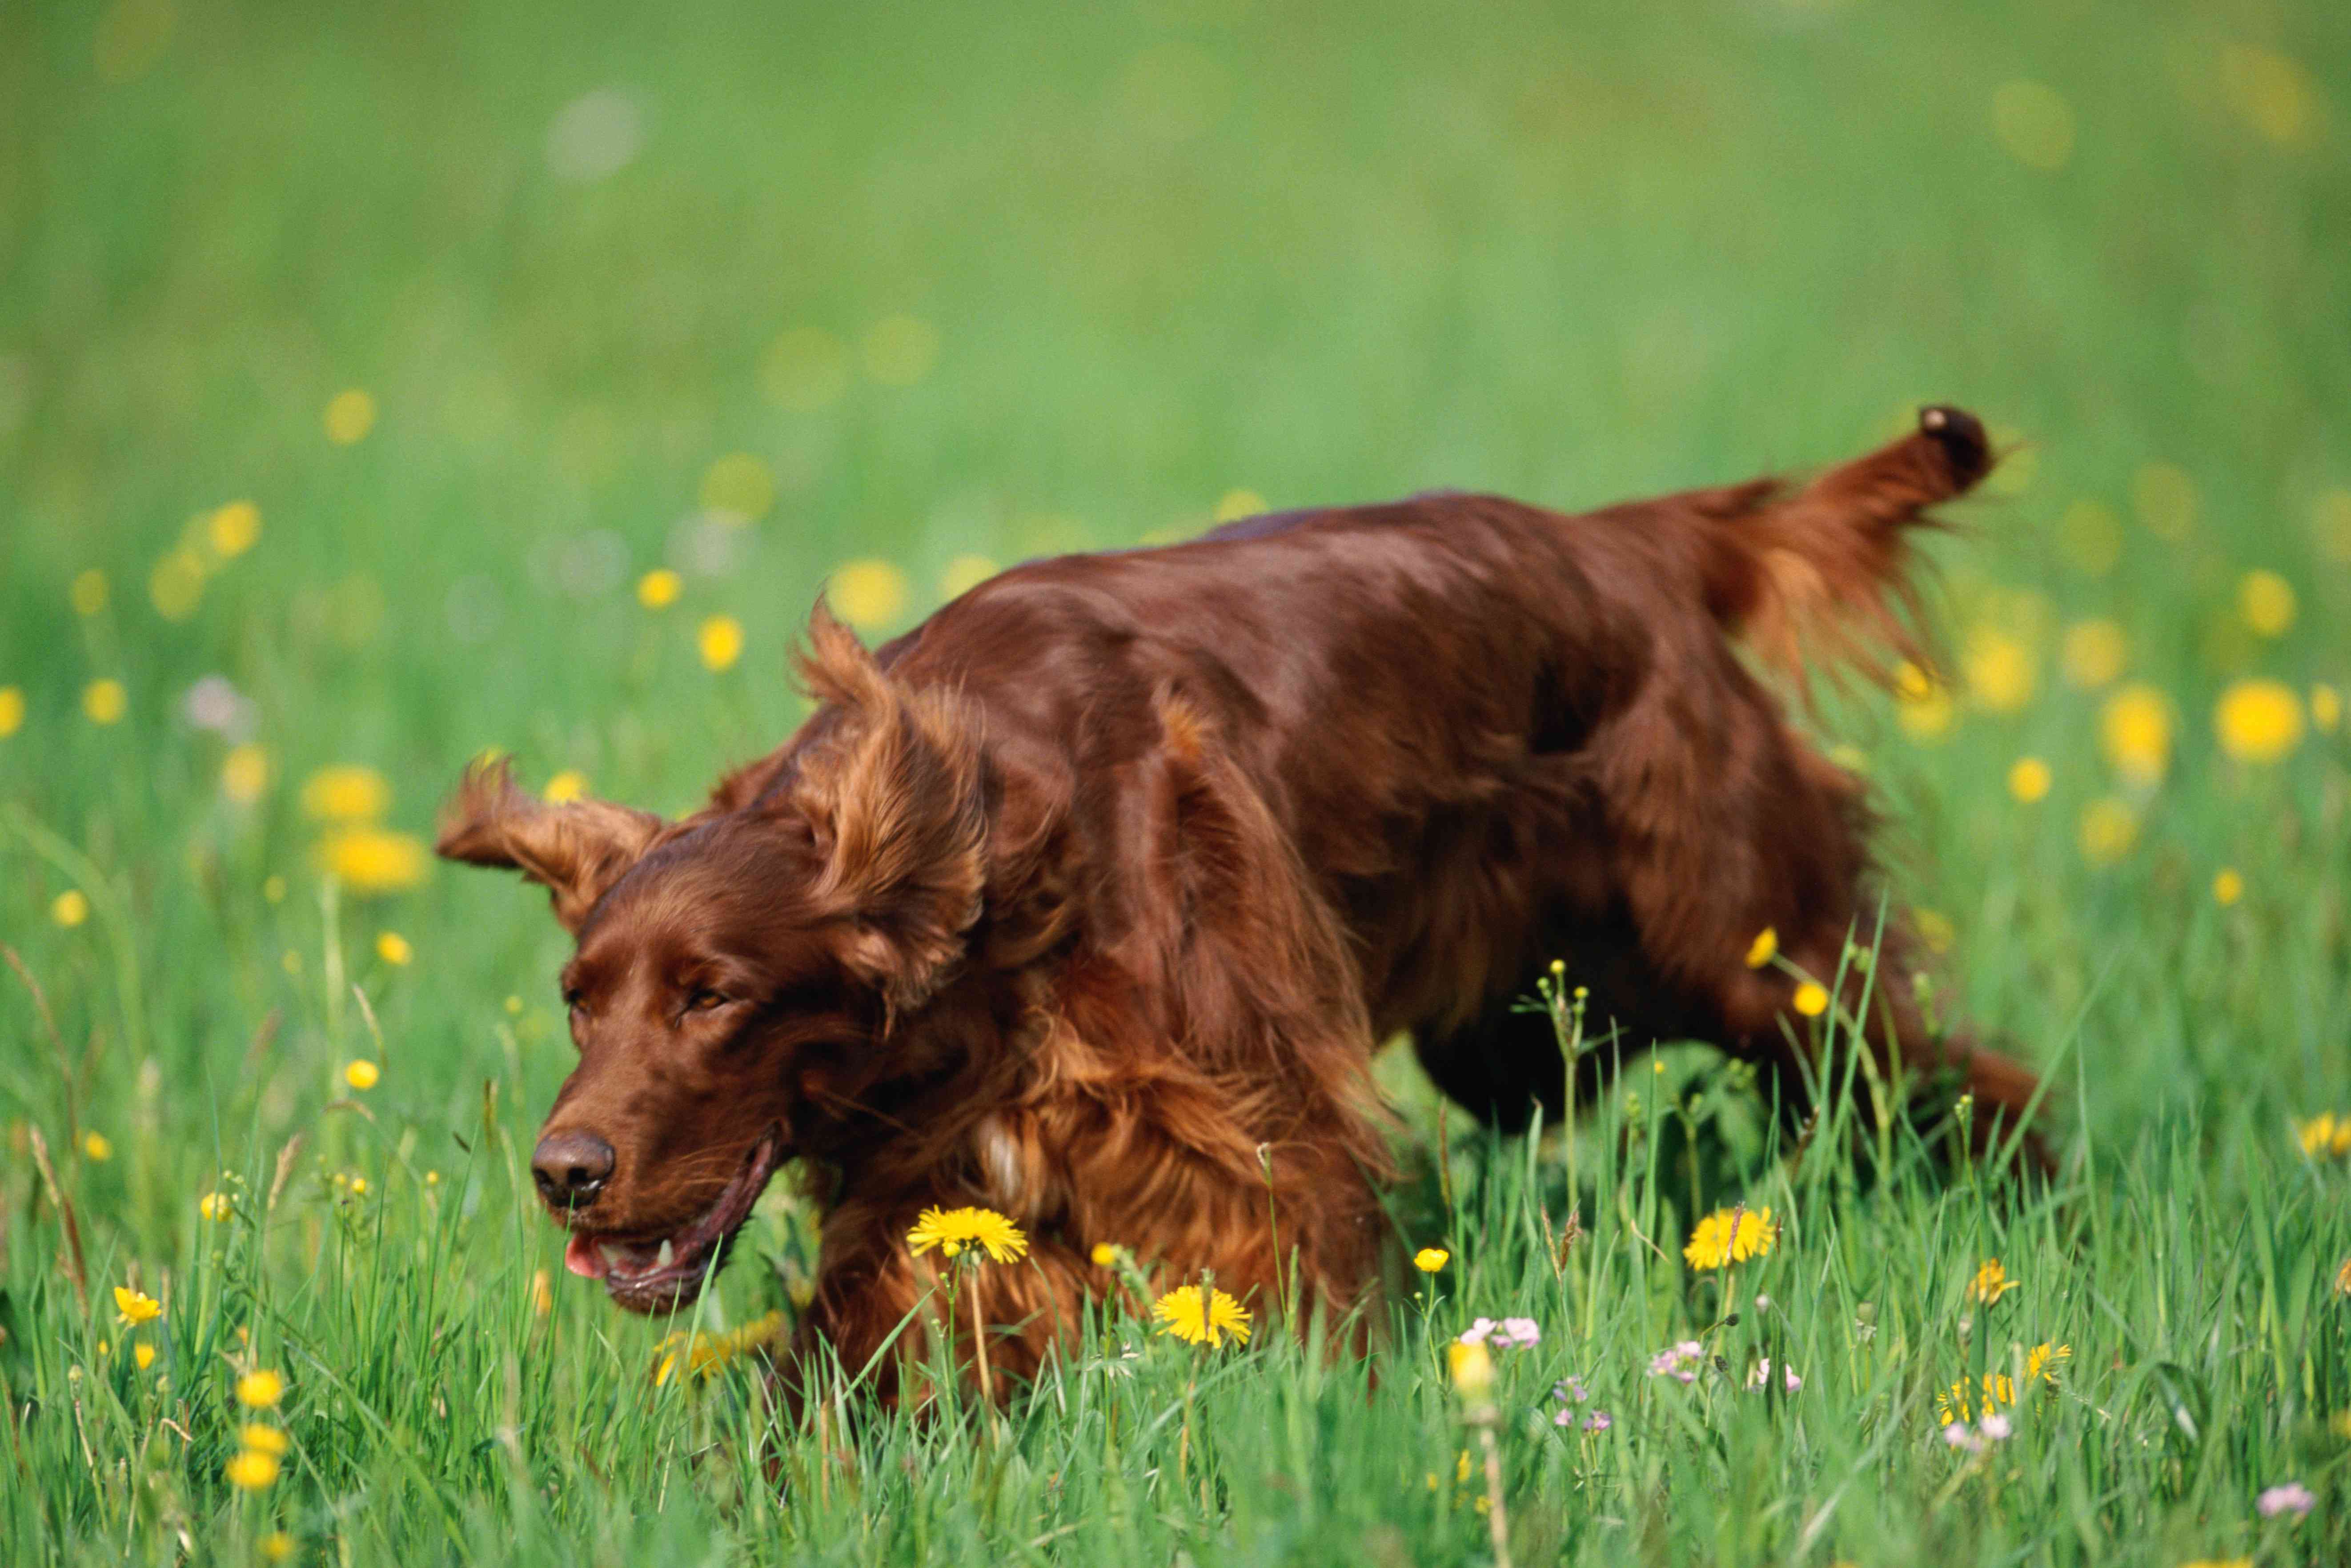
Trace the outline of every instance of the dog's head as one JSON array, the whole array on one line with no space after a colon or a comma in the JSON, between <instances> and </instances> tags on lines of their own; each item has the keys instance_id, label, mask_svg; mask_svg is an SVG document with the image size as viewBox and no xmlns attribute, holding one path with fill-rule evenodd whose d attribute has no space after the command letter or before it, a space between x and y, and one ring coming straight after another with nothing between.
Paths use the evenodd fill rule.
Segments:
<instances>
[{"instance_id":1,"label":"dog's head","mask_svg":"<svg viewBox=\"0 0 2351 1568\"><path fill-rule=\"evenodd\" d=\"M535 1153L533 1173L549 1207L572 1232L565 1261L632 1311L662 1312L694 1300L778 1164L821 1143L877 1082L908 1071L896 1034L955 972L981 909L987 834L977 728L953 697L902 687L820 605L801 672L827 707L780 784L756 802L674 822L600 800L549 804L516 788L503 762L471 768L443 817L437 852L467 863L514 868L549 890L555 915L577 940L560 979L580 1061L555 1100Z\"/></svg>"}]
</instances>

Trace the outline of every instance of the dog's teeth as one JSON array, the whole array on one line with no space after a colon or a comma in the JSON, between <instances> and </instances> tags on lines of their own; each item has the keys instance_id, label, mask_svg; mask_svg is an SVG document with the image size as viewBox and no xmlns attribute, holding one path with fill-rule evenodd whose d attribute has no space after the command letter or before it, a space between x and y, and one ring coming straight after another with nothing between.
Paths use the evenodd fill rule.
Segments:
<instances>
[{"instance_id":1,"label":"dog's teeth","mask_svg":"<svg viewBox=\"0 0 2351 1568\"><path fill-rule=\"evenodd\" d=\"M674 1249L671 1239L664 1239L661 1243L656 1255L656 1267L664 1270L669 1268L674 1263Z\"/></svg>"},{"instance_id":2,"label":"dog's teeth","mask_svg":"<svg viewBox=\"0 0 2351 1568\"><path fill-rule=\"evenodd\" d=\"M611 1244L603 1244L599 1247L609 1270L618 1269L622 1265L624 1255L622 1248Z\"/></svg>"}]
</instances>

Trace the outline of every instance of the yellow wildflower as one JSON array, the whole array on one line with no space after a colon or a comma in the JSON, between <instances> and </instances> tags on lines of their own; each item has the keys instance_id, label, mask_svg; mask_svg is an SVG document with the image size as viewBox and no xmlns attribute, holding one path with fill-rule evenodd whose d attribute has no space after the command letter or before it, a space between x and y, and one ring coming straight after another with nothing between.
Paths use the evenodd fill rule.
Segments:
<instances>
[{"instance_id":1,"label":"yellow wildflower","mask_svg":"<svg viewBox=\"0 0 2351 1568\"><path fill-rule=\"evenodd\" d=\"M2297 1123L2295 1126L2296 1136L2304 1152L2311 1156L2342 1158L2351 1155L2351 1114L2339 1117L2332 1113L2322 1113L2311 1120Z\"/></svg>"},{"instance_id":2,"label":"yellow wildflower","mask_svg":"<svg viewBox=\"0 0 2351 1568\"><path fill-rule=\"evenodd\" d=\"M1449 1252L1443 1249L1431 1247L1419 1249L1414 1257L1414 1264L1421 1272L1432 1274L1442 1270L1449 1260Z\"/></svg>"},{"instance_id":3,"label":"yellow wildflower","mask_svg":"<svg viewBox=\"0 0 2351 1568\"><path fill-rule=\"evenodd\" d=\"M564 769L550 778L542 793L545 800L554 804L569 804L581 800L588 793L589 782L584 774L577 769Z\"/></svg>"},{"instance_id":4,"label":"yellow wildflower","mask_svg":"<svg viewBox=\"0 0 2351 1568\"><path fill-rule=\"evenodd\" d=\"M2215 727L2223 749L2237 761L2265 765L2282 759L2298 746L2303 737L2304 722L2299 694L2283 683L2267 679L2246 679L2231 684L2215 706Z\"/></svg>"},{"instance_id":5,"label":"yellow wildflower","mask_svg":"<svg viewBox=\"0 0 2351 1568\"><path fill-rule=\"evenodd\" d=\"M265 747L254 743L244 743L232 747L224 758L221 774L221 790L229 800L239 805L251 805L258 801L266 788L270 772L268 754Z\"/></svg>"},{"instance_id":6,"label":"yellow wildflower","mask_svg":"<svg viewBox=\"0 0 2351 1568\"><path fill-rule=\"evenodd\" d=\"M2351 1297L2351 1259L2346 1259L2337 1272L2335 1279L2335 1288L2338 1293Z\"/></svg>"},{"instance_id":7,"label":"yellow wildflower","mask_svg":"<svg viewBox=\"0 0 2351 1568\"><path fill-rule=\"evenodd\" d=\"M205 1220L215 1222L226 1221L234 1213L233 1203L227 1195L215 1190L205 1194L199 1200L199 1213Z\"/></svg>"},{"instance_id":8,"label":"yellow wildflower","mask_svg":"<svg viewBox=\"0 0 2351 1568\"><path fill-rule=\"evenodd\" d=\"M2241 899L2244 890L2244 880L2241 873L2231 867L2223 867L2215 873L2212 883L2212 892L2215 901L2224 907L2232 905Z\"/></svg>"},{"instance_id":9,"label":"yellow wildflower","mask_svg":"<svg viewBox=\"0 0 2351 1568\"><path fill-rule=\"evenodd\" d=\"M1094 1244L1090 1252L1091 1260L1096 1267L1108 1268L1114 1266L1119 1259L1121 1249L1114 1244L1106 1241Z\"/></svg>"},{"instance_id":10,"label":"yellow wildflower","mask_svg":"<svg viewBox=\"0 0 2351 1568\"><path fill-rule=\"evenodd\" d=\"M1980 626L1970 632L1960 662L1972 701L1980 707L1991 713L2014 713L2028 705L2033 694L2038 678L2032 651L2023 641L2007 632Z\"/></svg>"},{"instance_id":11,"label":"yellow wildflower","mask_svg":"<svg viewBox=\"0 0 2351 1568\"><path fill-rule=\"evenodd\" d=\"M111 1158L113 1148L110 1140L101 1134L94 1131L85 1132L82 1144L83 1152L88 1158L96 1163L102 1163Z\"/></svg>"},{"instance_id":12,"label":"yellow wildflower","mask_svg":"<svg viewBox=\"0 0 2351 1568\"><path fill-rule=\"evenodd\" d=\"M906 1237L913 1253L920 1255L937 1246L951 1260L968 1247L981 1247L994 1262L1002 1263L1019 1260L1027 1251L1027 1239L1017 1224L1001 1214L987 1208L967 1207L946 1211L935 1207L925 1208Z\"/></svg>"},{"instance_id":13,"label":"yellow wildflower","mask_svg":"<svg viewBox=\"0 0 2351 1568\"><path fill-rule=\"evenodd\" d=\"M239 1403L250 1408L266 1408L276 1406L284 1395L286 1384L281 1375L272 1370L259 1369L242 1375L235 1383L235 1393Z\"/></svg>"},{"instance_id":14,"label":"yellow wildflower","mask_svg":"<svg viewBox=\"0 0 2351 1568\"><path fill-rule=\"evenodd\" d=\"M2108 699L2100 713L2101 750L2126 783L2146 788L2160 781L2168 770L2173 742L2173 721L2169 702L2158 688L2140 683L2123 687Z\"/></svg>"},{"instance_id":15,"label":"yellow wildflower","mask_svg":"<svg viewBox=\"0 0 2351 1568\"><path fill-rule=\"evenodd\" d=\"M2136 844L2139 831L2138 817L2126 802L2116 797L2105 797L2091 803L2085 810L2080 822L2079 836L2082 852L2095 865L2110 865L2121 860Z\"/></svg>"},{"instance_id":16,"label":"yellow wildflower","mask_svg":"<svg viewBox=\"0 0 2351 1568\"><path fill-rule=\"evenodd\" d=\"M2262 637L2280 638L2290 629L2296 616L2297 601L2294 591L2286 579L2273 570L2257 570L2246 573L2238 586L2239 610L2247 626Z\"/></svg>"},{"instance_id":17,"label":"yellow wildflower","mask_svg":"<svg viewBox=\"0 0 2351 1568\"><path fill-rule=\"evenodd\" d=\"M298 1547L293 1536L283 1531L274 1531L263 1537L259 1544L261 1553L265 1560L271 1563L281 1563L290 1559Z\"/></svg>"},{"instance_id":18,"label":"yellow wildflower","mask_svg":"<svg viewBox=\"0 0 2351 1568\"><path fill-rule=\"evenodd\" d=\"M682 593L684 580L677 571L664 567L646 572L639 580L636 591L639 601L643 607L653 610L664 609L675 602Z\"/></svg>"},{"instance_id":19,"label":"yellow wildflower","mask_svg":"<svg viewBox=\"0 0 2351 1568\"><path fill-rule=\"evenodd\" d=\"M2007 1292L2018 1287L2021 1281L2009 1278L2001 1262L1996 1258L1984 1260L1970 1284L1970 1293L1974 1300L1987 1305L1992 1304Z\"/></svg>"},{"instance_id":20,"label":"yellow wildflower","mask_svg":"<svg viewBox=\"0 0 2351 1568\"><path fill-rule=\"evenodd\" d=\"M113 1297L118 1309L118 1321L125 1329L135 1329L159 1318L162 1310L158 1300L131 1288L118 1286L113 1288Z\"/></svg>"},{"instance_id":21,"label":"yellow wildflower","mask_svg":"<svg viewBox=\"0 0 2351 1568\"><path fill-rule=\"evenodd\" d=\"M87 895L77 889L70 889L56 896L51 904L51 917L57 925L70 928L81 925L88 917L90 908Z\"/></svg>"},{"instance_id":22,"label":"yellow wildflower","mask_svg":"<svg viewBox=\"0 0 2351 1568\"><path fill-rule=\"evenodd\" d=\"M1829 992L1816 982L1807 981L1799 985L1791 1003L1800 1014L1809 1018L1818 1017L1825 1011L1829 1003Z\"/></svg>"},{"instance_id":23,"label":"yellow wildflower","mask_svg":"<svg viewBox=\"0 0 2351 1568\"><path fill-rule=\"evenodd\" d=\"M301 809L313 819L327 821L366 821L380 818L390 805L391 789L383 776L371 768L357 764L339 764L318 769L305 781L300 793Z\"/></svg>"},{"instance_id":24,"label":"yellow wildflower","mask_svg":"<svg viewBox=\"0 0 2351 1568\"><path fill-rule=\"evenodd\" d=\"M529 1286L532 1308L535 1316L544 1318L550 1315L555 1304L549 1271L543 1267L535 1270Z\"/></svg>"},{"instance_id":25,"label":"yellow wildflower","mask_svg":"<svg viewBox=\"0 0 2351 1568\"><path fill-rule=\"evenodd\" d=\"M2055 1382L2055 1369L2058 1364L2070 1360L2072 1354L2070 1344L2053 1344L2045 1342L2032 1348L2027 1356L2025 1376L2028 1383L2037 1380L2052 1384Z\"/></svg>"},{"instance_id":26,"label":"yellow wildflower","mask_svg":"<svg viewBox=\"0 0 2351 1568\"><path fill-rule=\"evenodd\" d=\"M93 723L101 726L111 726L122 718L127 709L127 693L122 682L112 678L102 678L89 683L83 690L82 704L86 716Z\"/></svg>"},{"instance_id":27,"label":"yellow wildflower","mask_svg":"<svg viewBox=\"0 0 2351 1568\"><path fill-rule=\"evenodd\" d=\"M1768 1207L1751 1210L1741 1206L1736 1208L1719 1208L1698 1220L1682 1254L1692 1268L1704 1271L1769 1254L1776 1244L1780 1231Z\"/></svg>"},{"instance_id":28,"label":"yellow wildflower","mask_svg":"<svg viewBox=\"0 0 2351 1568\"><path fill-rule=\"evenodd\" d=\"M151 1343L141 1342L133 1345L132 1355L136 1367L142 1372L151 1368L158 1354Z\"/></svg>"},{"instance_id":29,"label":"yellow wildflower","mask_svg":"<svg viewBox=\"0 0 2351 1568\"><path fill-rule=\"evenodd\" d=\"M259 508L251 500L239 500L224 505L212 513L206 522L205 536L214 552L225 559L239 556L256 543L262 528Z\"/></svg>"},{"instance_id":30,"label":"yellow wildflower","mask_svg":"<svg viewBox=\"0 0 2351 1568\"><path fill-rule=\"evenodd\" d=\"M868 558L847 562L835 571L829 586L829 597L848 624L866 632L883 630L896 621L904 611L911 592L904 574L888 560Z\"/></svg>"},{"instance_id":31,"label":"yellow wildflower","mask_svg":"<svg viewBox=\"0 0 2351 1568\"><path fill-rule=\"evenodd\" d=\"M1490 1352L1483 1343L1470 1343L1456 1340L1447 1346L1448 1373L1455 1388L1467 1399L1474 1401L1483 1398L1491 1389L1495 1375Z\"/></svg>"},{"instance_id":32,"label":"yellow wildflower","mask_svg":"<svg viewBox=\"0 0 2351 1568\"><path fill-rule=\"evenodd\" d=\"M0 739L14 735L22 726L26 713L26 704L22 689L13 685L0 687Z\"/></svg>"},{"instance_id":33,"label":"yellow wildflower","mask_svg":"<svg viewBox=\"0 0 2351 1568\"><path fill-rule=\"evenodd\" d=\"M781 1310L772 1310L760 1318L734 1330L711 1333L672 1333L656 1345L653 1381L657 1387L668 1385L681 1367L705 1379L715 1375L726 1363L759 1350L783 1336L788 1320Z\"/></svg>"},{"instance_id":34,"label":"yellow wildflower","mask_svg":"<svg viewBox=\"0 0 2351 1568\"><path fill-rule=\"evenodd\" d=\"M1200 1285L1186 1285L1160 1297L1153 1312L1161 1323L1161 1332L1194 1344L1220 1345L1222 1335L1228 1334L1237 1341L1247 1342L1250 1333L1250 1314L1236 1299L1219 1288L1205 1292Z\"/></svg>"},{"instance_id":35,"label":"yellow wildflower","mask_svg":"<svg viewBox=\"0 0 2351 1568\"><path fill-rule=\"evenodd\" d=\"M423 842L412 835L372 827L358 827L339 831L321 841L317 852L321 867L354 894L365 895L407 890L423 882L431 862Z\"/></svg>"},{"instance_id":36,"label":"yellow wildflower","mask_svg":"<svg viewBox=\"0 0 2351 1568\"><path fill-rule=\"evenodd\" d=\"M381 960L395 967L405 967L413 960L413 953L412 945L402 936L388 930L379 933L375 945L376 952Z\"/></svg>"},{"instance_id":37,"label":"yellow wildflower","mask_svg":"<svg viewBox=\"0 0 2351 1568\"><path fill-rule=\"evenodd\" d=\"M718 614L702 622L697 634L698 651L704 665L713 671L723 671L731 667L738 659L743 649L744 634L740 622L731 616Z\"/></svg>"},{"instance_id":38,"label":"yellow wildflower","mask_svg":"<svg viewBox=\"0 0 2351 1568\"><path fill-rule=\"evenodd\" d=\"M2061 645L2061 658L2068 683L2081 690L2098 690L2120 677L2127 659L2127 637L2118 623L2108 619L2093 619L2075 623L2065 630Z\"/></svg>"},{"instance_id":39,"label":"yellow wildflower","mask_svg":"<svg viewBox=\"0 0 2351 1568\"><path fill-rule=\"evenodd\" d=\"M1775 927L1767 925L1754 937L1745 956L1746 966L1751 969L1760 969L1771 961L1778 952L1778 938Z\"/></svg>"},{"instance_id":40,"label":"yellow wildflower","mask_svg":"<svg viewBox=\"0 0 2351 1568\"><path fill-rule=\"evenodd\" d=\"M1955 709L1948 688L1914 663L1905 661L1896 671L1896 718L1907 734L1921 741L1937 741L1949 732L1955 718Z\"/></svg>"},{"instance_id":41,"label":"yellow wildflower","mask_svg":"<svg viewBox=\"0 0 2351 1568\"><path fill-rule=\"evenodd\" d=\"M281 1468L279 1459L271 1454L254 1449L241 1449L227 1464L224 1472L226 1479L242 1490L257 1490L267 1488L278 1479Z\"/></svg>"},{"instance_id":42,"label":"yellow wildflower","mask_svg":"<svg viewBox=\"0 0 2351 1568\"><path fill-rule=\"evenodd\" d=\"M240 1442L246 1448L277 1457L282 1457L288 1449L288 1441L282 1429L262 1423L246 1423L240 1429Z\"/></svg>"},{"instance_id":43,"label":"yellow wildflower","mask_svg":"<svg viewBox=\"0 0 2351 1568\"><path fill-rule=\"evenodd\" d=\"M2026 757L2016 760L2008 773L2008 786L2012 797L2022 803L2035 803L2046 797L2053 784L2053 773L2049 764L2036 757Z\"/></svg>"},{"instance_id":44,"label":"yellow wildflower","mask_svg":"<svg viewBox=\"0 0 2351 1568\"><path fill-rule=\"evenodd\" d=\"M1963 1378L1938 1396L1938 1419L1945 1424L1975 1420L1979 1414L1989 1416L2001 1406L2013 1406L2016 1401L2013 1379L2006 1374L1986 1372L1981 1380L1980 1411L1974 1402L1975 1389Z\"/></svg>"},{"instance_id":45,"label":"yellow wildflower","mask_svg":"<svg viewBox=\"0 0 2351 1568\"><path fill-rule=\"evenodd\" d=\"M375 1086L380 1080L380 1068L374 1061L364 1059L355 1059L346 1063L342 1075L350 1088L356 1091L364 1092Z\"/></svg>"},{"instance_id":46,"label":"yellow wildflower","mask_svg":"<svg viewBox=\"0 0 2351 1568\"><path fill-rule=\"evenodd\" d=\"M350 445L360 441L371 432L377 418L376 400L362 389L350 389L339 393L328 402L323 417L324 429L329 441L338 445Z\"/></svg>"}]
</instances>

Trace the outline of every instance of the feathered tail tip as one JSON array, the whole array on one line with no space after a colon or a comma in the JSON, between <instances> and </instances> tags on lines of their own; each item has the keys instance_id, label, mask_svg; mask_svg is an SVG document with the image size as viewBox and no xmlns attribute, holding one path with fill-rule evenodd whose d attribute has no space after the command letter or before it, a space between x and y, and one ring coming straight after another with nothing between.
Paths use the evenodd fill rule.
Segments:
<instances>
[{"instance_id":1,"label":"feathered tail tip","mask_svg":"<svg viewBox=\"0 0 2351 1568\"><path fill-rule=\"evenodd\" d=\"M1931 405L1920 410L1917 432L1820 475L1799 488L1757 487L1738 515L1722 518L1709 596L1729 628L1800 685L1807 670L1825 663L1856 668L1881 681L1889 674L1886 653L1917 660L1916 593L1907 577L1909 528L1933 524L1927 509L1967 493L1989 473L1996 461L1981 421L1955 406Z\"/></svg>"}]
</instances>

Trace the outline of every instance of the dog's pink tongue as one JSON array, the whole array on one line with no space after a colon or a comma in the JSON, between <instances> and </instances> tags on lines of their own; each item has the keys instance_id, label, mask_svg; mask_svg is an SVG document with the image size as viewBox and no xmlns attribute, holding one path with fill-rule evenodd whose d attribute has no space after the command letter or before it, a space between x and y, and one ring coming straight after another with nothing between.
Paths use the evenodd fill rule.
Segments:
<instances>
[{"instance_id":1,"label":"dog's pink tongue","mask_svg":"<svg viewBox=\"0 0 2351 1568\"><path fill-rule=\"evenodd\" d=\"M589 1279L601 1279L607 1273L607 1266L601 1251L586 1235L575 1233L569 1239L564 1256L565 1266L573 1274Z\"/></svg>"}]
</instances>

